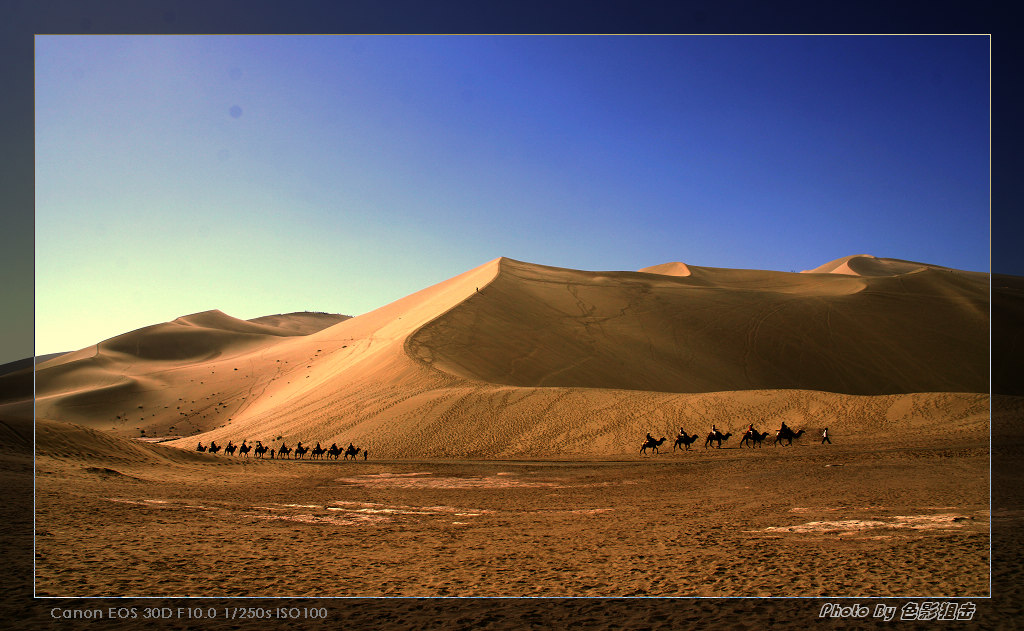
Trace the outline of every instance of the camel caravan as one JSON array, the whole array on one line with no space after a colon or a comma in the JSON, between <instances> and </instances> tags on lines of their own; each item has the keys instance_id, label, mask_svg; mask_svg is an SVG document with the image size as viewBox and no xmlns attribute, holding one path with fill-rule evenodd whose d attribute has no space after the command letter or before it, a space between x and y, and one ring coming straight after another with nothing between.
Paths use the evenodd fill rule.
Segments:
<instances>
[{"instance_id":1,"label":"camel caravan","mask_svg":"<svg viewBox=\"0 0 1024 631\"><path fill-rule=\"evenodd\" d=\"M770 435L770 431L758 432L751 423L740 439L739 446L744 447L757 448L762 447ZM778 445L791 446L794 440L798 439L805 433L804 429L794 431L783 422L780 427L775 433L772 446ZM723 442L727 442L733 434L729 432L722 432L715 425L707 435L704 444L705 449L712 447L720 449ZM689 450L691 445L699 438L698 434L689 435L685 429L681 427L673 445L673 452L677 449L681 451ZM656 440L649 432L641 445L639 454L645 455L649 449L654 454L659 453L659 448L666 440L665 436ZM822 445L826 442L832 444L828 436L828 431L826 427L822 433Z\"/></svg>"},{"instance_id":2,"label":"camel caravan","mask_svg":"<svg viewBox=\"0 0 1024 631\"><path fill-rule=\"evenodd\" d=\"M318 441L314 447L305 446L300 440L294 447L289 447L283 441L278 448L265 446L260 440L251 446L245 439L239 446L230 441L223 447L212 441L206 446L200 441L195 451L217 454L221 451L228 455L248 458L251 450L256 458L305 460L308 453L310 460L334 459L355 460L361 453L363 461L368 459L368 452L365 448L357 447L350 443L347 448L338 447L336 443L324 448ZM759 432L750 424L740 439L739 447L761 448L769 436L769 431ZM805 433L804 429L794 431L783 422L780 429L776 430L772 445L790 446ZM733 436L731 432L722 432L714 425L705 438L704 448L714 447L718 449ZM672 450L687 451L698 438L698 434L690 435L682 427L672 446ZM659 448L668 440L663 436L657 440L648 432L638 451L642 455L646 455L649 449L653 454L659 454ZM831 444L826 427L822 434L822 445L826 442Z\"/></svg>"},{"instance_id":3,"label":"camel caravan","mask_svg":"<svg viewBox=\"0 0 1024 631\"><path fill-rule=\"evenodd\" d=\"M251 450L254 458L263 459L287 459L304 460L309 453L309 460L332 459L337 460L340 455L345 461L350 458L355 461L361 453L363 461L368 459L368 450L351 444L346 448L338 447L335 442L328 448L323 448L319 442L312 448L303 444L300 440L295 447L289 447L284 442L277 448L265 446L261 441L256 441L255 445L249 445L245 439L240 445L234 445L231 441L224 447L217 445L215 441L211 441L209 445L204 445L200 440L195 451L217 454L222 449L225 455L233 455L238 451L238 456L248 458Z\"/></svg>"}]
</instances>

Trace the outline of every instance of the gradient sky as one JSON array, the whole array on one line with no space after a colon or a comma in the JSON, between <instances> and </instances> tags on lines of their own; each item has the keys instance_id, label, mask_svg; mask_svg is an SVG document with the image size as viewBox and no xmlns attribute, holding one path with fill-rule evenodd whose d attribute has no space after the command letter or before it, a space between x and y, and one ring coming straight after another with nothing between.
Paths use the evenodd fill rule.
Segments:
<instances>
[{"instance_id":1,"label":"gradient sky","mask_svg":"<svg viewBox=\"0 0 1024 631\"><path fill-rule=\"evenodd\" d=\"M306 309L358 315L501 256L583 270L632 270L673 260L701 266L801 271L853 253L907 259L970 270L989 271L989 41L988 37L466 36L37 36L36 41L36 354L74 350L143 326L214 308L243 319Z\"/></svg>"}]
</instances>

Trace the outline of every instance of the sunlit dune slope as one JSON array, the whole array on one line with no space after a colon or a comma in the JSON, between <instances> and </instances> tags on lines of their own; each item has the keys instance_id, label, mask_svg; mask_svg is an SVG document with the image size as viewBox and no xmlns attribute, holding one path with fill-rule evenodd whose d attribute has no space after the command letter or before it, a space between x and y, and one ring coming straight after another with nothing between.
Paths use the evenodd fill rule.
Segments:
<instances>
[{"instance_id":1,"label":"sunlit dune slope","mask_svg":"<svg viewBox=\"0 0 1024 631\"><path fill-rule=\"evenodd\" d=\"M863 395L917 392L986 392L988 388L988 286L978 279L924 266L905 274L869 275L801 274L688 266L689 276L621 272L599 273L545 267L504 259L498 276L486 289L415 333L406 344L411 356L440 370L470 380L518 386L554 386L682 392L707 392L764 389L803 389Z\"/></svg>"}]
</instances>

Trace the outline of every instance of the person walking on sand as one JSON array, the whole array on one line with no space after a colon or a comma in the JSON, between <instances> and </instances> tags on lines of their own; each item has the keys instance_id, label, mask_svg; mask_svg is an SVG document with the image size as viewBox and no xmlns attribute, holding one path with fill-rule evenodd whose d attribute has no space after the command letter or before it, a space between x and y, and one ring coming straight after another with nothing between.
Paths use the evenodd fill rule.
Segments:
<instances>
[{"instance_id":1,"label":"person walking on sand","mask_svg":"<svg viewBox=\"0 0 1024 631\"><path fill-rule=\"evenodd\" d=\"M368 450L366 449L363 450L364 457L364 461L367 460L368 456Z\"/></svg>"},{"instance_id":2,"label":"person walking on sand","mask_svg":"<svg viewBox=\"0 0 1024 631\"><path fill-rule=\"evenodd\" d=\"M825 444L823 443L827 442L830 444L832 444L830 439L828 435L828 429L829 428L825 427L822 432L822 439L821 444Z\"/></svg>"}]
</instances>

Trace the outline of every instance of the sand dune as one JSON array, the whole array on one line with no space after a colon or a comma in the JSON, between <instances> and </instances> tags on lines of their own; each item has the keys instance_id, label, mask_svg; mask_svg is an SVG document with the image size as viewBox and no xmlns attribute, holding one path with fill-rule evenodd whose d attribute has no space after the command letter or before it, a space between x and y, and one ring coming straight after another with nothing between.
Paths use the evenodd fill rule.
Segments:
<instances>
[{"instance_id":1,"label":"sand dune","mask_svg":"<svg viewBox=\"0 0 1024 631\"><path fill-rule=\"evenodd\" d=\"M467 379L519 386L558 386L680 392L707 392L764 389L803 389L866 395L935 391L987 392L987 286L979 282L953 282L931 269L900 277L858 278L689 267L690 275L653 277L626 273L589 273L525 264L505 259L500 274L484 292L415 333L407 345L412 356L439 369Z\"/></svg>"},{"instance_id":2,"label":"sand dune","mask_svg":"<svg viewBox=\"0 0 1024 631\"><path fill-rule=\"evenodd\" d=\"M859 276L898 276L928 270L936 270L968 276L974 279L987 282L988 274L958 270L951 268L924 263L891 258L881 258L866 254L843 257L826 263L812 270L807 270L801 273L826 273Z\"/></svg>"},{"instance_id":3,"label":"sand dune","mask_svg":"<svg viewBox=\"0 0 1024 631\"><path fill-rule=\"evenodd\" d=\"M543 266L501 258L357 318L294 314L240 320L213 310L122 335L39 365L37 415L128 437L181 437L171 444L188 448L199 440L356 442L383 456L504 456L530 454L615 454L633 451L636 437L647 432L704 431L712 425L737 430L749 423L838 428L847 433L985 431L988 382L988 277L916 263L859 256L839 259L805 274L722 269L670 263L634 272L591 272ZM30 402L5 398L0 413L24 415ZM0 377L0 392L14 390L23 372ZM1019 290L1020 281L1010 279L1007 295Z\"/></svg>"}]
</instances>

